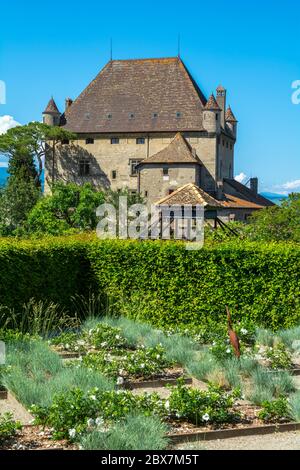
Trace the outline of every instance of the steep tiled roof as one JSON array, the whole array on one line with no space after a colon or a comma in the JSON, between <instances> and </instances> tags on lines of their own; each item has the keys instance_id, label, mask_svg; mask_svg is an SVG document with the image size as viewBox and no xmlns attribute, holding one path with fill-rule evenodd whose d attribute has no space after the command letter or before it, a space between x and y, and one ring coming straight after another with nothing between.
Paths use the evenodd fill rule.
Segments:
<instances>
[{"instance_id":1,"label":"steep tiled roof","mask_svg":"<svg viewBox=\"0 0 300 470\"><path fill-rule=\"evenodd\" d=\"M221 110L213 94L212 93L208 100L204 109L209 110L215 110L219 111Z\"/></svg>"},{"instance_id":2,"label":"steep tiled roof","mask_svg":"<svg viewBox=\"0 0 300 470\"><path fill-rule=\"evenodd\" d=\"M230 107L229 106L226 112L225 117L226 122L237 122L237 121Z\"/></svg>"},{"instance_id":3,"label":"steep tiled roof","mask_svg":"<svg viewBox=\"0 0 300 470\"><path fill-rule=\"evenodd\" d=\"M153 163L170 163L168 164L177 163L196 163L200 164L201 163L197 156L194 154L192 149L189 144L186 140L181 133L177 133L175 137L172 141L167 147L155 154L147 158L140 163L140 167L144 164Z\"/></svg>"},{"instance_id":4,"label":"steep tiled roof","mask_svg":"<svg viewBox=\"0 0 300 470\"><path fill-rule=\"evenodd\" d=\"M66 128L78 133L106 133L168 131L202 131L202 111L206 103L206 99L186 68L183 62L178 58L159 59L121 60L110 61L74 102L64 115L64 121Z\"/></svg>"},{"instance_id":5,"label":"steep tiled roof","mask_svg":"<svg viewBox=\"0 0 300 470\"><path fill-rule=\"evenodd\" d=\"M242 207L246 207L253 208L261 208L265 207L274 206L272 202L260 195L255 193L247 187L233 179L229 179L225 178L224 181L224 191L228 200L224 203L228 202L231 207L237 207L236 204L238 204Z\"/></svg>"},{"instance_id":6,"label":"steep tiled roof","mask_svg":"<svg viewBox=\"0 0 300 470\"><path fill-rule=\"evenodd\" d=\"M49 102L45 110L44 110L43 114L60 113L56 104L53 98L54 97L52 97Z\"/></svg>"},{"instance_id":7,"label":"steep tiled roof","mask_svg":"<svg viewBox=\"0 0 300 470\"><path fill-rule=\"evenodd\" d=\"M189 183L178 189L171 194L162 199L156 203L157 206L172 205L182 205L180 206L189 205L195 206L198 205L202 205L205 207L222 208L222 204L218 201L209 195L195 184Z\"/></svg>"}]
</instances>

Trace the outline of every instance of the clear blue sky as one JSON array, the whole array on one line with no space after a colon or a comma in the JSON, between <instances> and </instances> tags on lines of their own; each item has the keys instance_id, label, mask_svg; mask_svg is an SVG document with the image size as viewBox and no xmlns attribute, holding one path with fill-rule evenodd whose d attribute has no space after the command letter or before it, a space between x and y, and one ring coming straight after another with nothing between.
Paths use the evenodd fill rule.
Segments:
<instances>
[{"instance_id":1,"label":"clear blue sky","mask_svg":"<svg viewBox=\"0 0 300 470\"><path fill-rule=\"evenodd\" d=\"M193 0L180 1L174 0L154 0L147 2L133 0L104 2L88 0L77 2L66 0L60 2L46 1L16 1L1 4L0 80L7 82L7 105L0 105L0 116L9 115L22 124L32 120L40 120L42 111L52 93L61 109L66 96L76 97L105 64L110 56L110 38L113 37L113 55L115 59L172 56L177 55L177 34L181 32L181 56L206 95L210 93L221 83L228 89L228 101L239 121L239 132L236 156L235 172L260 177L261 190L283 191L287 189L286 183L293 183L292 187L300 191L300 106L291 104L292 82L300 79L300 4L294 0L279 1L275 0L256 1L216 0L212 2Z\"/></svg>"}]
</instances>

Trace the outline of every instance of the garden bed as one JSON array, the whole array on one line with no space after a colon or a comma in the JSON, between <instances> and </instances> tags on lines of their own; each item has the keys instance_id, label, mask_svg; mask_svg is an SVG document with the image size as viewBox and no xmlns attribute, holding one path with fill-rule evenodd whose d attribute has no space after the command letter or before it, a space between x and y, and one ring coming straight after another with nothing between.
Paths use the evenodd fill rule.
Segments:
<instances>
[{"instance_id":1,"label":"garden bed","mask_svg":"<svg viewBox=\"0 0 300 470\"><path fill-rule=\"evenodd\" d=\"M14 436L0 444L0 450L49 450L47 451L56 450L76 450L79 448L65 440L59 441L54 441L51 437L51 433L49 429L38 426L26 425Z\"/></svg>"}]
</instances>

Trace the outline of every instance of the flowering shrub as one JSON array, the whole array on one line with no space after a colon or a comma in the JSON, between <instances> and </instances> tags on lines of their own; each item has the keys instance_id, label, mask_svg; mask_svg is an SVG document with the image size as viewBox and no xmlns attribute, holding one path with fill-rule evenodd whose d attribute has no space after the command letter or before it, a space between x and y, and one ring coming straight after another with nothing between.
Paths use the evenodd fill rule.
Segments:
<instances>
[{"instance_id":1,"label":"flowering shrub","mask_svg":"<svg viewBox=\"0 0 300 470\"><path fill-rule=\"evenodd\" d=\"M120 328L113 327L106 324L101 323L87 333L89 338L88 341L94 348L99 349L104 349L123 348L128 346L126 339L122 336Z\"/></svg>"},{"instance_id":2,"label":"flowering shrub","mask_svg":"<svg viewBox=\"0 0 300 470\"><path fill-rule=\"evenodd\" d=\"M21 423L13 420L13 415L10 413L5 413L4 415L0 415L0 443L3 441L12 437L16 434L17 431L22 429Z\"/></svg>"},{"instance_id":3,"label":"flowering shrub","mask_svg":"<svg viewBox=\"0 0 300 470\"><path fill-rule=\"evenodd\" d=\"M234 353L232 348L230 344L229 338L224 339L216 341L213 342L211 347L209 348L214 357L219 361L222 361L226 359L230 358L234 356Z\"/></svg>"},{"instance_id":4,"label":"flowering shrub","mask_svg":"<svg viewBox=\"0 0 300 470\"><path fill-rule=\"evenodd\" d=\"M285 421L289 418L290 414L290 409L288 401L286 397L281 397L276 400L270 401L266 401L262 403L262 409L257 416L265 422L272 422Z\"/></svg>"},{"instance_id":5,"label":"flowering shrub","mask_svg":"<svg viewBox=\"0 0 300 470\"><path fill-rule=\"evenodd\" d=\"M241 391L237 389L230 393L225 392L219 387L210 385L208 391L204 391L186 387L183 381L179 379L177 387L171 388L171 394L167 402L167 406L171 415L177 419L185 419L197 425L201 425L209 423L224 423L238 420L239 414L232 410L236 400L241 397Z\"/></svg>"},{"instance_id":6,"label":"flowering shrub","mask_svg":"<svg viewBox=\"0 0 300 470\"><path fill-rule=\"evenodd\" d=\"M71 332L64 333L50 340L50 344L57 347L59 350L63 350L75 352L84 352L93 349L105 350L128 347L127 341L121 334L121 330L119 329L103 323L99 323L96 327L87 331L75 333Z\"/></svg>"},{"instance_id":7,"label":"flowering shrub","mask_svg":"<svg viewBox=\"0 0 300 470\"><path fill-rule=\"evenodd\" d=\"M273 369L277 370L280 369L290 369L292 368L292 364L291 355L284 344L281 342L278 343L273 346L275 347L269 347L266 351L265 355L269 362L269 366Z\"/></svg>"},{"instance_id":8,"label":"flowering shrub","mask_svg":"<svg viewBox=\"0 0 300 470\"><path fill-rule=\"evenodd\" d=\"M159 345L152 348L147 348L139 347L136 351L130 352L122 350L111 353L107 353L103 352L99 353L91 353L82 358L82 362L87 368L100 371L105 375L110 377L119 378L119 384L122 385L122 379L129 377L139 377L148 378L155 375L163 373L166 368L171 366L171 363L166 360L164 349Z\"/></svg>"},{"instance_id":9,"label":"flowering shrub","mask_svg":"<svg viewBox=\"0 0 300 470\"><path fill-rule=\"evenodd\" d=\"M139 396L132 395L132 392L123 390L115 391L101 391L95 388L86 393L76 387L66 393L60 394L55 396L50 407L42 407L33 405L30 410L35 418L35 423L43 426L47 425L53 428L53 437L56 439L66 439L75 440L82 433L93 427L100 427L106 430L110 423L122 419L130 412L140 412L146 415L159 414L163 414L165 409L159 395L155 394Z\"/></svg>"}]
</instances>

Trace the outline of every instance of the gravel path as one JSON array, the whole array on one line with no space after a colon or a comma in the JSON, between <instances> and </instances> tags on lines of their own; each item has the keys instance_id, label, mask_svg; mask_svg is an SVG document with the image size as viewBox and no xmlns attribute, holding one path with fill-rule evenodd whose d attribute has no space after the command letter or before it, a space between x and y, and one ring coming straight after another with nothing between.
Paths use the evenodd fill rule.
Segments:
<instances>
[{"instance_id":1,"label":"gravel path","mask_svg":"<svg viewBox=\"0 0 300 470\"><path fill-rule=\"evenodd\" d=\"M300 450L300 432L288 432L284 433L276 433L268 435L250 436L232 438L213 441L195 443L185 444L181 444L176 447L176 449L187 450Z\"/></svg>"},{"instance_id":2,"label":"gravel path","mask_svg":"<svg viewBox=\"0 0 300 470\"><path fill-rule=\"evenodd\" d=\"M19 421L24 425L30 424L33 418L30 414L14 397L14 396L9 393L8 394L8 399L4 400L0 400L0 414L6 413L9 412L13 414L14 418L14 419Z\"/></svg>"}]
</instances>

